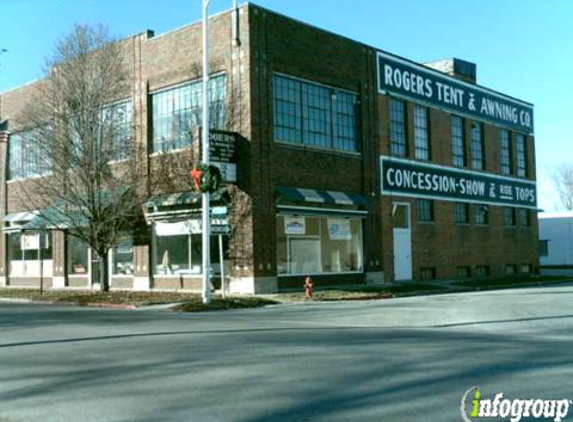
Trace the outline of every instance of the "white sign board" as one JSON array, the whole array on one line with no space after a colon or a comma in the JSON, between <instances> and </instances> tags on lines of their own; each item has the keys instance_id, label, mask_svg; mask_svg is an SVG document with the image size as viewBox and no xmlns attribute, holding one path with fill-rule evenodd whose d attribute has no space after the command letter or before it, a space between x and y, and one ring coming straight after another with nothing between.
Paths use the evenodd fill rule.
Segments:
<instances>
[{"instance_id":1,"label":"white sign board","mask_svg":"<svg viewBox=\"0 0 573 422\"><path fill-rule=\"evenodd\" d=\"M327 220L329 236L330 240L351 240L351 235L350 220L343 218L328 218Z\"/></svg>"},{"instance_id":2,"label":"white sign board","mask_svg":"<svg viewBox=\"0 0 573 422\"><path fill-rule=\"evenodd\" d=\"M306 234L306 224L305 217L295 216L284 216L285 234L290 235L302 235Z\"/></svg>"},{"instance_id":3,"label":"white sign board","mask_svg":"<svg viewBox=\"0 0 573 422\"><path fill-rule=\"evenodd\" d=\"M40 238L39 234L35 233L37 234L23 234L21 237L21 249L24 250L36 250L40 249Z\"/></svg>"}]
</instances>

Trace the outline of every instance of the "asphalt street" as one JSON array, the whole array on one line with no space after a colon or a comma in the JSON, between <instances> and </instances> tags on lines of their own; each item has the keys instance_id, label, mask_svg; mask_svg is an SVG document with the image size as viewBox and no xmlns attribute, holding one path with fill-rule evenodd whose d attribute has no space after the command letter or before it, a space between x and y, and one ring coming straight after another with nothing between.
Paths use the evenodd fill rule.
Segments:
<instances>
[{"instance_id":1,"label":"asphalt street","mask_svg":"<svg viewBox=\"0 0 573 422\"><path fill-rule=\"evenodd\" d=\"M258 309L191 314L180 314L163 311L126 311L9 303L0 303L0 422L37 422L86 421L101 422L215 421L250 422L273 421L461 421L460 404L463 393L473 386L479 386L484 396L500 392L511 398L573 398L573 286L408 298L365 302L287 304Z\"/></svg>"}]
</instances>

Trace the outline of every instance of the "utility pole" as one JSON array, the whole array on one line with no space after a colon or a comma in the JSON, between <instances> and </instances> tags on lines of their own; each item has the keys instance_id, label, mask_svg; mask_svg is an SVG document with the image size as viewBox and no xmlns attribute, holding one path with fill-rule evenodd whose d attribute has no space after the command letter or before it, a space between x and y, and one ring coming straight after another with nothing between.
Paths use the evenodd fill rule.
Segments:
<instances>
[{"instance_id":1,"label":"utility pole","mask_svg":"<svg viewBox=\"0 0 573 422\"><path fill-rule=\"evenodd\" d=\"M202 98L202 162L205 166L209 166L209 129L210 127L209 120L209 35L208 8L211 0L203 0L203 75ZM202 300L204 304L210 304L210 195L208 191L202 193L202 265L203 271Z\"/></svg>"}]
</instances>

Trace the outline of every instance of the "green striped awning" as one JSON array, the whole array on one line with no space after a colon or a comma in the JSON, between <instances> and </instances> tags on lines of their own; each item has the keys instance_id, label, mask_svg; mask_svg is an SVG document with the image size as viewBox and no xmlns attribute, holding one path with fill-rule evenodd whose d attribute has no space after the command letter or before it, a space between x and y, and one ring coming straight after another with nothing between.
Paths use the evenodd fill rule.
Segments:
<instances>
[{"instance_id":1,"label":"green striped awning","mask_svg":"<svg viewBox=\"0 0 573 422\"><path fill-rule=\"evenodd\" d=\"M65 212L54 206L49 206L44 209L30 221L21 227L22 230L51 230L56 229L63 230L78 227L87 227L89 223L86 217L79 212Z\"/></svg>"},{"instance_id":2,"label":"green striped awning","mask_svg":"<svg viewBox=\"0 0 573 422\"><path fill-rule=\"evenodd\" d=\"M152 197L143 205L147 208L170 207L180 206L197 207L201 205L202 194L195 191L184 191L184 192L160 194ZM227 188L221 188L211 194L210 199L211 202L222 202L227 191Z\"/></svg>"}]
</instances>

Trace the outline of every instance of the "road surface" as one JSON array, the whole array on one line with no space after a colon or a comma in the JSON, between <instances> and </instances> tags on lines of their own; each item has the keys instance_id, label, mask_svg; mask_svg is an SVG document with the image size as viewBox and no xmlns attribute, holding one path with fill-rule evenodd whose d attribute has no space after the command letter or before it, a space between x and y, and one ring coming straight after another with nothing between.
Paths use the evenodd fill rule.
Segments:
<instances>
[{"instance_id":1,"label":"road surface","mask_svg":"<svg viewBox=\"0 0 573 422\"><path fill-rule=\"evenodd\" d=\"M478 386L485 397L501 391L509 398L573 398L573 286L445 295L366 302L326 303L302 303L255 309L192 314L179 314L162 311L124 311L9 303L0 303L0 422L128 422L196 421L200 422L325 421L460 421L460 399L471 386Z\"/></svg>"}]
</instances>

